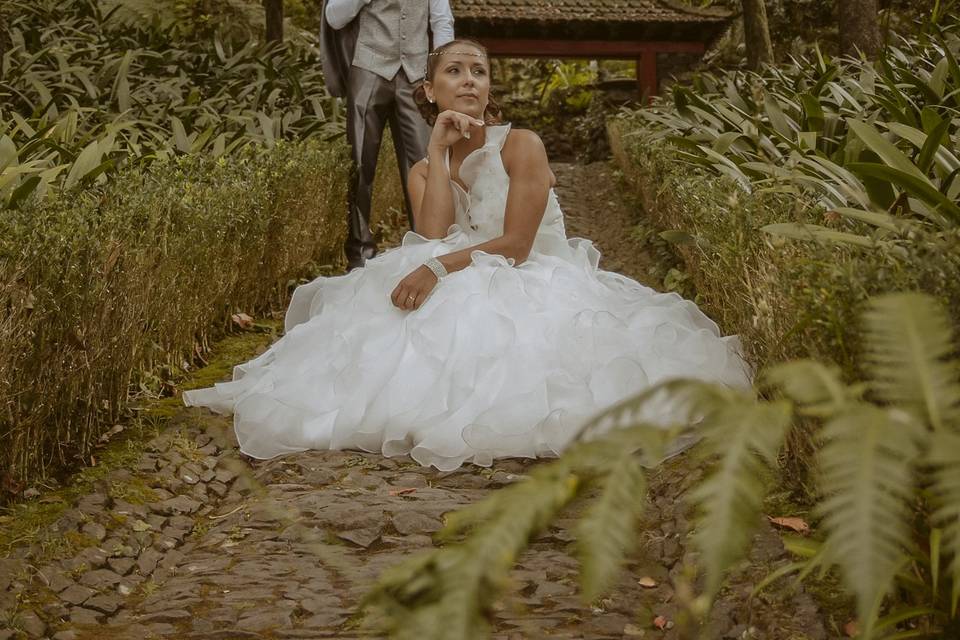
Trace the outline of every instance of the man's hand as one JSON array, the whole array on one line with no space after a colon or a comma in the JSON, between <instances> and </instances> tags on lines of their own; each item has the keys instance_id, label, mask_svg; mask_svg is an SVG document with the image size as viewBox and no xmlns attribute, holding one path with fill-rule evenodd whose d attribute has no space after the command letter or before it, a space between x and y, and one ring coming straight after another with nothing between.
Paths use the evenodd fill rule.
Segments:
<instances>
[{"instance_id":1,"label":"man's hand","mask_svg":"<svg viewBox=\"0 0 960 640\"><path fill-rule=\"evenodd\" d=\"M422 265L403 278L391 294L391 300L394 305L401 310L412 311L420 308L438 282L436 275L426 266Z\"/></svg>"}]
</instances>

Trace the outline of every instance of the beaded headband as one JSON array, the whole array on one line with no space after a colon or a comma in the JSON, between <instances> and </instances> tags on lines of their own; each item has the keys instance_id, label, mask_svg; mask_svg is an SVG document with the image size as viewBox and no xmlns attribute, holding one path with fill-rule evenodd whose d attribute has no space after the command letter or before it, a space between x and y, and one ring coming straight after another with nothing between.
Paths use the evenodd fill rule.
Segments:
<instances>
[{"instance_id":1,"label":"beaded headband","mask_svg":"<svg viewBox=\"0 0 960 640\"><path fill-rule=\"evenodd\" d=\"M485 58L487 56L481 52L455 51L449 51L446 50L442 51L434 51L429 53L428 56L438 56L443 55L448 53L452 54L469 55L477 57L481 57Z\"/></svg>"}]
</instances>

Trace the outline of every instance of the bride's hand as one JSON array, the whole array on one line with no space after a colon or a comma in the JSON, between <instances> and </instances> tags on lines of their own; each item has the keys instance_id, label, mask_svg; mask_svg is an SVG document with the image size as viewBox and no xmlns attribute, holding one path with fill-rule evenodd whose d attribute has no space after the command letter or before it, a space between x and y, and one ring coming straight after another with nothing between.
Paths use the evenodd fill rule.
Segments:
<instances>
[{"instance_id":1,"label":"bride's hand","mask_svg":"<svg viewBox=\"0 0 960 640\"><path fill-rule=\"evenodd\" d=\"M412 311L420 308L438 282L437 276L427 267L422 265L403 278L391 294L391 301L398 309Z\"/></svg>"},{"instance_id":2,"label":"bride's hand","mask_svg":"<svg viewBox=\"0 0 960 640\"><path fill-rule=\"evenodd\" d=\"M440 151L444 151L462 138L470 138L471 132L485 126L483 121L454 110L448 110L439 114L433 127L429 143L430 147Z\"/></svg>"}]
</instances>

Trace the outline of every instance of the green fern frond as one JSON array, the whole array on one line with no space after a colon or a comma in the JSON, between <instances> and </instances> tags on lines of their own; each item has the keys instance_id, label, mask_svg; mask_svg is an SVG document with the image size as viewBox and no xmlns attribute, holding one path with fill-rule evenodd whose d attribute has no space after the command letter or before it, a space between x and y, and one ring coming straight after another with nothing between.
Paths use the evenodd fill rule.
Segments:
<instances>
[{"instance_id":1,"label":"green fern frond","mask_svg":"<svg viewBox=\"0 0 960 640\"><path fill-rule=\"evenodd\" d=\"M888 591L910 541L910 503L914 496L913 461L916 456L916 446L904 421L911 422L908 416L861 403L827 422L823 432L824 443L819 455L823 499L817 508L827 535L825 543L830 561L840 566L845 583L857 597L859 617L868 627L875 619L880 601Z\"/></svg>"},{"instance_id":2,"label":"green fern frond","mask_svg":"<svg viewBox=\"0 0 960 640\"><path fill-rule=\"evenodd\" d=\"M476 526L466 540L428 553L425 557L418 557L385 574L364 601L365 609L384 613L384 628L394 639L441 640L453 637L470 639L487 637L489 629L487 620L494 602L507 582L507 576L517 557L535 536L555 518L560 510L574 498L582 486L580 479L570 471L570 458L560 459L535 470L527 480L496 492L479 504L488 503L480 508L471 507L474 514L481 510L489 519L479 524L470 519L468 526Z\"/></svg>"},{"instance_id":3,"label":"green fern frond","mask_svg":"<svg viewBox=\"0 0 960 640\"><path fill-rule=\"evenodd\" d=\"M868 311L864 314L866 355L873 388L882 400L909 410L937 430L960 424L960 362L948 358L954 350L950 320L934 298L920 294L904 293L877 297L872 300Z\"/></svg>"},{"instance_id":4,"label":"green fern frond","mask_svg":"<svg viewBox=\"0 0 960 640\"><path fill-rule=\"evenodd\" d=\"M583 598L589 602L599 597L616 578L621 568L624 557L633 548L637 538L636 526L646 501L646 482L643 469L635 455L629 451L620 455L609 474L602 484L602 494L591 506L580 521L577 531L577 548L581 563L581 579Z\"/></svg>"},{"instance_id":5,"label":"green fern frond","mask_svg":"<svg viewBox=\"0 0 960 640\"><path fill-rule=\"evenodd\" d=\"M774 465L791 419L790 404L784 401L759 404L751 400L726 405L703 421L700 428L705 436L700 451L710 462L710 474L692 491L690 498L697 510L697 532L695 537L706 579L706 593L712 597L720 586L724 571L740 558L758 521L765 487L762 479L769 474L769 467Z\"/></svg>"},{"instance_id":6,"label":"green fern frond","mask_svg":"<svg viewBox=\"0 0 960 640\"><path fill-rule=\"evenodd\" d=\"M655 422L663 415L669 415L675 423L689 425L736 399L743 397L743 391L699 380L688 380L676 379L657 384L638 394L626 399L599 413L582 428L580 435L585 440L590 440L639 425Z\"/></svg>"},{"instance_id":7,"label":"green fern frond","mask_svg":"<svg viewBox=\"0 0 960 640\"><path fill-rule=\"evenodd\" d=\"M839 367L810 360L796 360L769 368L763 375L764 386L777 388L800 407L800 411L806 415L821 417L832 415L841 410L849 401L858 399L859 395L857 389L846 386L841 379Z\"/></svg>"},{"instance_id":8,"label":"green fern frond","mask_svg":"<svg viewBox=\"0 0 960 640\"><path fill-rule=\"evenodd\" d=\"M929 460L933 468L931 491L934 495L935 505L933 520L936 524L943 527L941 542L941 550L950 560L947 571L952 583L950 602L951 617L956 615L958 602L960 598L960 433L936 433L931 443Z\"/></svg>"}]
</instances>

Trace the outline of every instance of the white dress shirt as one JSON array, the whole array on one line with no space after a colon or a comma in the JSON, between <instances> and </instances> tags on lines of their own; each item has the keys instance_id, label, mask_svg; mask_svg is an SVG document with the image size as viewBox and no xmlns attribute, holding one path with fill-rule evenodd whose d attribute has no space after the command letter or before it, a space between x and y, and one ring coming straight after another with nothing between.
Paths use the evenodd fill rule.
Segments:
<instances>
[{"instance_id":1,"label":"white dress shirt","mask_svg":"<svg viewBox=\"0 0 960 640\"><path fill-rule=\"evenodd\" d=\"M430 25L433 35L433 46L437 47L447 43L454 39L454 18L450 7L449 0L430 0ZM371 0L327 0L325 14L327 21L333 29L341 29L351 22Z\"/></svg>"}]
</instances>

